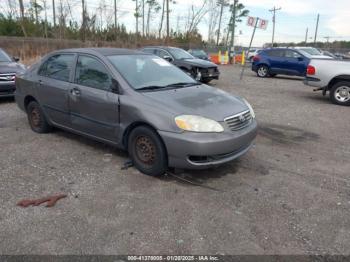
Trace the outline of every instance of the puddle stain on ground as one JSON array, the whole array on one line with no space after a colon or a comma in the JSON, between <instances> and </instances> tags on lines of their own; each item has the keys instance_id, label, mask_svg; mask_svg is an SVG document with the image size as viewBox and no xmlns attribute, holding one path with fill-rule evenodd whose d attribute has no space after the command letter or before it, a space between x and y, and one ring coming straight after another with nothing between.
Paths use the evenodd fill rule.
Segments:
<instances>
[{"instance_id":1,"label":"puddle stain on ground","mask_svg":"<svg viewBox=\"0 0 350 262\"><path fill-rule=\"evenodd\" d=\"M306 131L295 127L289 126L280 125L272 124L260 123L258 131L258 135L279 143L284 144L292 144L301 143L305 141L313 141L318 140L320 136L318 134Z\"/></svg>"}]
</instances>

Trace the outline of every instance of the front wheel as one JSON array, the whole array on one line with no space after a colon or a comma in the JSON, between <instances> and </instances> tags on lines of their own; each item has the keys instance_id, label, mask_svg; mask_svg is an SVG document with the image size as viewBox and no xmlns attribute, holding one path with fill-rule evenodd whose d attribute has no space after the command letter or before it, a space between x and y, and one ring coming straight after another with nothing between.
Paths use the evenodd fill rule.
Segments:
<instances>
[{"instance_id":1,"label":"front wheel","mask_svg":"<svg viewBox=\"0 0 350 262\"><path fill-rule=\"evenodd\" d=\"M267 77L269 74L269 68L265 65L260 65L257 70L257 76L263 78Z\"/></svg>"},{"instance_id":2,"label":"front wheel","mask_svg":"<svg viewBox=\"0 0 350 262\"><path fill-rule=\"evenodd\" d=\"M161 175L165 173L168 167L167 158L167 153L164 145L159 135L152 129L146 126L139 126L132 130L129 136L128 141L128 151L133 163L138 170L147 175L153 176L157 176Z\"/></svg>"},{"instance_id":3,"label":"front wheel","mask_svg":"<svg viewBox=\"0 0 350 262\"><path fill-rule=\"evenodd\" d=\"M47 121L45 116L40 106L36 101L31 101L27 107L27 114L29 123L31 128L34 132L41 133L46 133L50 131L51 127Z\"/></svg>"},{"instance_id":4,"label":"front wheel","mask_svg":"<svg viewBox=\"0 0 350 262\"><path fill-rule=\"evenodd\" d=\"M339 82L332 86L331 90L330 91L330 98L332 102L333 103L338 105L349 106L350 106L350 82L342 81L343 82Z\"/></svg>"}]
</instances>

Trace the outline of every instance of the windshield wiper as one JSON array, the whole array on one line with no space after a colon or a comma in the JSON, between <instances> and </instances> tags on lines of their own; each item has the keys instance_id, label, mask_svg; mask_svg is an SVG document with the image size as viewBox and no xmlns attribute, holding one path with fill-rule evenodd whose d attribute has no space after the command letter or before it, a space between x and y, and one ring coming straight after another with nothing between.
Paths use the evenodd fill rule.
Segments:
<instances>
[{"instance_id":1,"label":"windshield wiper","mask_svg":"<svg viewBox=\"0 0 350 262\"><path fill-rule=\"evenodd\" d=\"M175 83L163 86L152 85L150 86L145 86L137 89L137 91L146 91L157 90L164 89L162 90L177 88L181 88L193 86L200 85L200 83L194 82L177 82L179 83Z\"/></svg>"},{"instance_id":2,"label":"windshield wiper","mask_svg":"<svg viewBox=\"0 0 350 262\"><path fill-rule=\"evenodd\" d=\"M153 90L162 89L166 87L167 86L160 86L153 85L149 86L145 86L137 89L137 91L149 90Z\"/></svg>"},{"instance_id":3,"label":"windshield wiper","mask_svg":"<svg viewBox=\"0 0 350 262\"><path fill-rule=\"evenodd\" d=\"M187 87L199 85L201 84L197 82L179 82L177 83L170 84L164 87L177 87L175 88L181 87L179 88L183 87Z\"/></svg>"}]
</instances>

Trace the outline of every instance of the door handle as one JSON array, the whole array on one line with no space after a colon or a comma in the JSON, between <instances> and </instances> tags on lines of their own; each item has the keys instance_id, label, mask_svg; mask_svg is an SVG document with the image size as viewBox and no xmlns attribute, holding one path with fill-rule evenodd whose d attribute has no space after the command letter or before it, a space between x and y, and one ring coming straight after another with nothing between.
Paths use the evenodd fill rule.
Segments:
<instances>
[{"instance_id":1,"label":"door handle","mask_svg":"<svg viewBox=\"0 0 350 262\"><path fill-rule=\"evenodd\" d=\"M70 91L72 95L76 96L80 96L81 92L80 89L75 87L76 88L72 88Z\"/></svg>"},{"instance_id":2,"label":"door handle","mask_svg":"<svg viewBox=\"0 0 350 262\"><path fill-rule=\"evenodd\" d=\"M40 79L41 80L38 80L39 85L42 85L43 83L44 82Z\"/></svg>"}]
</instances>

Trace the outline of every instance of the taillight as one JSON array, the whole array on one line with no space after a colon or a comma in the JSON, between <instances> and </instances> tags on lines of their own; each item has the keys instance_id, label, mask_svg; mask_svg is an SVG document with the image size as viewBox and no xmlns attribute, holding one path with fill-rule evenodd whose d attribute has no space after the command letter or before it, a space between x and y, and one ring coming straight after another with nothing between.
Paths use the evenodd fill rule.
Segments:
<instances>
[{"instance_id":1,"label":"taillight","mask_svg":"<svg viewBox=\"0 0 350 262\"><path fill-rule=\"evenodd\" d=\"M307 75L315 75L316 71L315 67L310 65L308 65L307 70Z\"/></svg>"},{"instance_id":2,"label":"taillight","mask_svg":"<svg viewBox=\"0 0 350 262\"><path fill-rule=\"evenodd\" d=\"M259 55L255 55L253 58L253 61L256 62L260 61L260 56Z\"/></svg>"}]
</instances>

